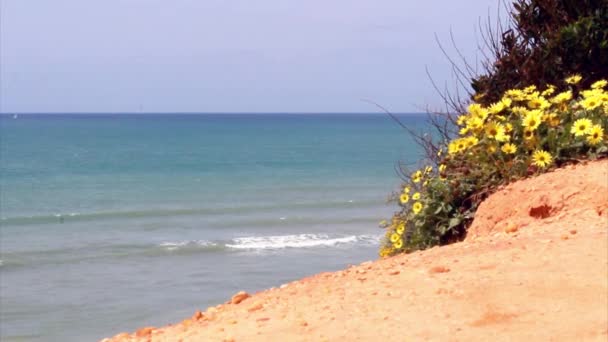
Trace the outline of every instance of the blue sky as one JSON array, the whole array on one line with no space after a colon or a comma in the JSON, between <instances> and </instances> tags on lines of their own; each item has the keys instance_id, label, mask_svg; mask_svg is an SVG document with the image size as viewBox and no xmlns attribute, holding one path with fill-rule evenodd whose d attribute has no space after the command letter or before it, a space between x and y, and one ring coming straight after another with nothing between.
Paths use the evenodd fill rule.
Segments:
<instances>
[{"instance_id":1,"label":"blue sky","mask_svg":"<svg viewBox=\"0 0 608 342\"><path fill-rule=\"evenodd\" d=\"M370 99L395 112L414 112L426 105L437 106L441 104L425 74L425 66L429 67L437 81L452 84L449 65L434 41L435 32L448 46L450 28L454 33L459 47L472 62L477 58L478 21L496 13L497 0L446 1L442 0L177 0L0 0L0 112L135 112L141 110L148 112L374 112L378 109L360 99Z\"/></svg>"}]
</instances>

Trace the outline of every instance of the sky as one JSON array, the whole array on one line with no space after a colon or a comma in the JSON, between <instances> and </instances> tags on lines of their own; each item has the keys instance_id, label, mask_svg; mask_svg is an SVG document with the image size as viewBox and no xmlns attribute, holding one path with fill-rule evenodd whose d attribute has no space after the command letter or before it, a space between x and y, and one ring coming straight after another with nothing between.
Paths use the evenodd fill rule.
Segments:
<instances>
[{"instance_id":1,"label":"sky","mask_svg":"<svg viewBox=\"0 0 608 342\"><path fill-rule=\"evenodd\" d=\"M450 46L450 29L460 50L473 64L482 58L477 49L481 39L478 23L496 15L498 0L447 1L443 0L88 0L0 0L0 113L46 112L378 112L377 108L363 99L371 100L394 112L421 112L425 106L438 107L441 103L425 72L427 66L437 83L455 87L449 62L442 54L435 40L435 33L446 46Z\"/></svg>"}]
</instances>

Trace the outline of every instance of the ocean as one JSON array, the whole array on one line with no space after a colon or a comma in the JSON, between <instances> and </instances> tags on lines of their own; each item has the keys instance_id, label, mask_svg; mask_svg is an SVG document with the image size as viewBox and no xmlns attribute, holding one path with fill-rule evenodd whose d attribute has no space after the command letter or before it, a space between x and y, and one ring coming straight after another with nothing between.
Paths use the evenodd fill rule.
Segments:
<instances>
[{"instance_id":1,"label":"ocean","mask_svg":"<svg viewBox=\"0 0 608 342\"><path fill-rule=\"evenodd\" d=\"M378 243L383 231L377 227L378 221L389 217L398 207L385 201L401 182L395 170L396 162L412 163L419 159L421 150L389 116L380 114L111 114L0 115L0 341L92 341L144 326L160 326L179 321L208 306L222 303L239 290L255 292L320 272L330 271L377 258ZM398 117L411 128L421 130L425 128L425 114L403 114Z\"/></svg>"}]
</instances>

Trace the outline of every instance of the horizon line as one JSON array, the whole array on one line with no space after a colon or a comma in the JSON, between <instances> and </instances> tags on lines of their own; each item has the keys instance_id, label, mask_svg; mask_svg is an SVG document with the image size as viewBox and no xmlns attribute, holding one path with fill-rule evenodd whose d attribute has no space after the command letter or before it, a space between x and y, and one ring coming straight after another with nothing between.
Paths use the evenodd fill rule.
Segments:
<instances>
[{"instance_id":1,"label":"horizon line","mask_svg":"<svg viewBox=\"0 0 608 342\"><path fill-rule=\"evenodd\" d=\"M218 115L235 115L250 114L257 115L261 114L270 115L306 115L349 114L371 114L386 115L389 113L379 112L195 112L191 111L185 112L162 112L158 111L148 112L88 112L85 111L81 112L59 112L55 111L49 112L16 112L0 112L0 115L33 115L40 114L59 115L63 114L86 115L120 115L124 114L129 115L145 115L150 114L155 115L172 114L183 115L181 114L202 115L207 115L211 114ZM392 112L389 114L429 114L426 112Z\"/></svg>"}]
</instances>

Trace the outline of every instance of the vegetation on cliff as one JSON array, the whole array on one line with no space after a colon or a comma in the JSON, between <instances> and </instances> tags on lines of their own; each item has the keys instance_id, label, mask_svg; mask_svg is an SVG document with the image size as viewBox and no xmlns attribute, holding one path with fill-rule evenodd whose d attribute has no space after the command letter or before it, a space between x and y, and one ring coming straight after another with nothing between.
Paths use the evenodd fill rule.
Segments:
<instances>
[{"instance_id":1,"label":"vegetation on cliff","mask_svg":"<svg viewBox=\"0 0 608 342\"><path fill-rule=\"evenodd\" d=\"M392 197L400 206L400 210L394 214L391 220L380 222L386 233L379 255L385 256L422 249L463 239L480 202L501 185L546 171L552 168L586 159L593 160L608 155L606 136L608 121L608 5L607 1L537 0L519 0L512 3L511 28L502 33L500 43L491 44L496 59L493 64L486 64L486 74L473 78L471 84L473 91L471 102L452 105L457 114L447 114L447 124L436 124L441 141L437 142L426 139L418 139L427 154L423 169L407 172L402 189Z\"/></svg>"}]
</instances>

